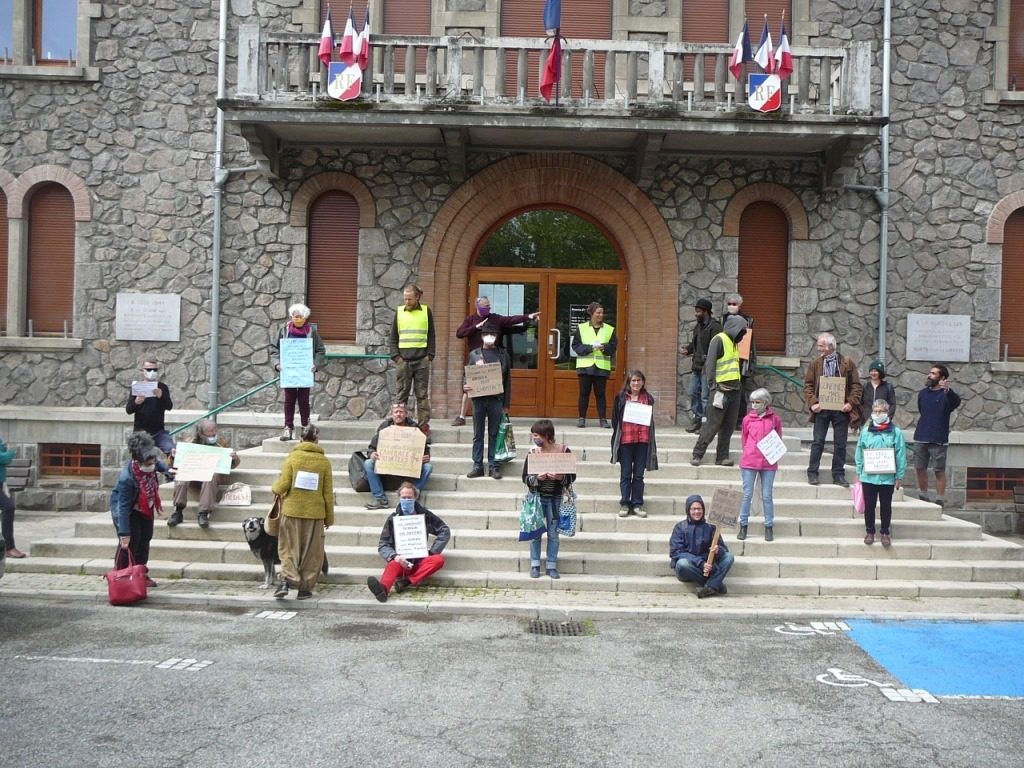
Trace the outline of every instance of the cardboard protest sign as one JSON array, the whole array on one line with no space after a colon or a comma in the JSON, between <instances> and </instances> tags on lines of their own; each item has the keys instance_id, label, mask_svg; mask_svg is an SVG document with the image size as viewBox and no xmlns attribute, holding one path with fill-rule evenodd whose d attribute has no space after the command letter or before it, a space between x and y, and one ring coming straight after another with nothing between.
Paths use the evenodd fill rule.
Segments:
<instances>
[{"instance_id":1,"label":"cardboard protest sign","mask_svg":"<svg viewBox=\"0 0 1024 768\"><path fill-rule=\"evenodd\" d=\"M131 387L131 392L133 396L151 397L155 397L159 395L158 386L158 382L154 381L133 381Z\"/></svg>"},{"instance_id":2,"label":"cardboard protest sign","mask_svg":"<svg viewBox=\"0 0 1024 768\"><path fill-rule=\"evenodd\" d=\"M397 515L392 518L392 522L395 542L395 549L399 556L405 559L426 557L429 552L427 546L427 536L424 515L417 514Z\"/></svg>"},{"instance_id":3,"label":"cardboard protest sign","mask_svg":"<svg viewBox=\"0 0 1024 768\"><path fill-rule=\"evenodd\" d=\"M822 410L840 411L846 403L846 379L843 377L829 377L823 376L818 378L818 401Z\"/></svg>"},{"instance_id":4,"label":"cardboard protest sign","mask_svg":"<svg viewBox=\"0 0 1024 768\"><path fill-rule=\"evenodd\" d=\"M527 474L537 475L545 473L554 474L576 474L576 459L575 454L568 452L537 452L530 452L527 456Z\"/></svg>"},{"instance_id":5,"label":"cardboard protest sign","mask_svg":"<svg viewBox=\"0 0 1024 768\"><path fill-rule=\"evenodd\" d=\"M232 468L231 449L218 446L211 446L198 443L180 442L176 444L174 466L180 471L182 467L182 462L189 460L189 457L196 454L207 455L216 457L215 470L216 474L230 474ZM183 479L179 474L178 479Z\"/></svg>"},{"instance_id":6,"label":"cardboard protest sign","mask_svg":"<svg viewBox=\"0 0 1024 768\"><path fill-rule=\"evenodd\" d=\"M719 488L714 491L709 511L706 513L708 521L722 529L738 529L739 514L742 503L742 491L731 488Z\"/></svg>"},{"instance_id":7,"label":"cardboard protest sign","mask_svg":"<svg viewBox=\"0 0 1024 768\"><path fill-rule=\"evenodd\" d=\"M624 407L623 416L623 421L645 426L650 426L653 413L653 406L629 400L627 400Z\"/></svg>"},{"instance_id":8,"label":"cardboard protest sign","mask_svg":"<svg viewBox=\"0 0 1024 768\"><path fill-rule=\"evenodd\" d=\"M894 449L888 448L883 448L879 449L867 449L863 450L864 468L865 473L872 474L888 474L895 473L896 469L895 454Z\"/></svg>"},{"instance_id":9,"label":"cardboard protest sign","mask_svg":"<svg viewBox=\"0 0 1024 768\"><path fill-rule=\"evenodd\" d=\"M787 451L787 448L778 433L773 430L755 444L764 457L766 461L772 464L777 464Z\"/></svg>"},{"instance_id":10,"label":"cardboard protest sign","mask_svg":"<svg viewBox=\"0 0 1024 768\"><path fill-rule=\"evenodd\" d=\"M252 502L251 491L251 487L243 483L233 483L224 490L219 502L220 506L250 506Z\"/></svg>"},{"instance_id":11,"label":"cardboard protest sign","mask_svg":"<svg viewBox=\"0 0 1024 768\"><path fill-rule=\"evenodd\" d=\"M472 398L503 394L504 390L500 363L488 363L480 365L468 365L464 367L466 383L472 387L468 394Z\"/></svg>"},{"instance_id":12,"label":"cardboard protest sign","mask_svg":"<svg viewBox=\"0 0 1024 768\"><path fill-rule=\"evenodd\" d=\"M313 338L282 338L279 345L280 351L280 388L309 388L313 386Z\"/></svg>"},{"instance_id":13,"label":"cardboard protest sign","mask_svg":"<svg viewBox=\"0 0 1024 768\"><path fill-rule=\"evenodd\" d=\"M381 475L392 475L400 477L419 478L422 470L423 457L426 446L426 436L416 427L390 426L380 431L378 438L377 451L379 456L375 464L375 471Z\"/></svg>"},{"instance_id":14,"label":"cardboard protest sign","mask_svg":"<svg viewBox=\"0 0 1024 768\"><path fill-rule=\"evenodd\" d=\"M737 345L739 358L743 360L750 360L753 335L752 329L748 328L743 337Z\"/></svg>"},{"instance_id":15,"label":"cardboard protest sign","mask_svg":"<svg viewBox=\"0 0 1024 768\"><path fill-rule=\"evenodd\" d=\"M219 460L218 456L212 454L197 452L190 452L183 456L175 454L175 466L177 470L175 477L176 481L188 482L192 481L207 482L212 480Z\"/></svg>"}]
</instances>

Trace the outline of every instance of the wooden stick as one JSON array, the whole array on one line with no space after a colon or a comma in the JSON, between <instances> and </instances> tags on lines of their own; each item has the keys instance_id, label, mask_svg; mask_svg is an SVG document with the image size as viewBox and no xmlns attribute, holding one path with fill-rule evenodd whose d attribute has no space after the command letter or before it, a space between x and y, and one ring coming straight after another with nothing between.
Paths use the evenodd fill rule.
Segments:
<instances>
[{"instance_id":1,"label":"wooden stick","mask_svg":"<svg viewBox=\"0 0 1024 768\"><path fill-rule=\"evenodd\" d=\"M720 537L720 527L715 525L715 530L710 549L709 556L706 562L709 566L713 566L715 555L715 548L717 547Z\"/></svg>"}]
</instances>

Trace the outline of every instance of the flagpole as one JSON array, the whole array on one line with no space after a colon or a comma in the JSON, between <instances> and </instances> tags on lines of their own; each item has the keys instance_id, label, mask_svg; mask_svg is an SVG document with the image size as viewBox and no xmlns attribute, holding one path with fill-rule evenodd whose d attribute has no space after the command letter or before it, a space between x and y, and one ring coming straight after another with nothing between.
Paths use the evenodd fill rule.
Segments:
<instances>
[{"instance_id":1,"label":"flagpole","mask_svg":"<svg viewBox=\"0 0 1024 768\"><path fill-rule=\"evenodd\" d=\"M559 77L555 84L555 107L559 106L561 75L561 61L557 62ZM559 58L561 58L560 31L560 28L556 28L555 33L555 39L559 42L558 51Z\"/></svg>"}]
</instances>

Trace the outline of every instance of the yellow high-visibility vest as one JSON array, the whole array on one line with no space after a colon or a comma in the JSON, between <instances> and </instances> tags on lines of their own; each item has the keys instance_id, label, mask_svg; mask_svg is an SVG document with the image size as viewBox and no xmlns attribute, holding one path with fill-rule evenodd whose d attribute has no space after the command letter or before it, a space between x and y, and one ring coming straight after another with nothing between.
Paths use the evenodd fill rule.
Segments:
<instances>
[{"instance_id":1,"label":"yellow high-visibility vest","mask_svg":"<svg viewBox=\"0 0 1024 768\"><path fill-rule=\"evenodd\" d=\"M722 356L716 361L716 382L722 382L739 381L741 377L738 347L731 337L723 331L715 336L721 340L723 348Z\"/></svg>"},{"instance_id":2,"label":"yellow high-visibility vest","mask_svg":"<svg viewBox=\"0 0 1024 768\"><path fill-rule=\"evenodd\" d=\"M578 327L581 343L586 345L607 344L610 340L615 328L606 322L597 330L588 322ZM592 367L596 365L600 369L611 372L612 366L612 358L604 352L593 350L586 356L576 357L576 369Z\"/></svg>"},{"instance_id":3,"label":"yellow high-visibility vest","mask_svg":"<svg viewBox=\"0 0 1024 768\"><path fill-rule=\"evenodd\" d=\"M396 315L398 334L398 349L409 349L426 348L428 340L428 318L427 305L421 304L418 309L409 310L403 305L397 308Z\"/></svg>"}]
</instances>

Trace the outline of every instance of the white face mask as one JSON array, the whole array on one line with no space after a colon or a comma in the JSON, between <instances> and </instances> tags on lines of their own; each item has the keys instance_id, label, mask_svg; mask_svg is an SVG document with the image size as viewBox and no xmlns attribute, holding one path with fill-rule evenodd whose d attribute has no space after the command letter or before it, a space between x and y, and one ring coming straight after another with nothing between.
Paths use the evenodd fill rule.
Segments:
<instances>
[{"instance_id":1,"label":"white face mask","mask_svg":"<svg viewBox=\"0 0 1024 768\"><path fill-rule=\"evenodd\" d=\"M155 371L145 370L143 373L145 378L150 381L157 380L159 372Z\"/></svg>"},{"instance_id":2,"label":"white face mask","mask_svg":"<svg viewBox=\"0 0 1024 768\"><path fill-rule=\"evenodd\" d=\"M496 336L492 335L484 335L483 338L483 342L488 345L494 345L496 342Z\"/></svg>"},{"instance_id":3,"label":"white face mask","mask_svg":"<svg viewBox=\"0 0 1024 768\"><path fill-rule=\"evenodd\" d=\"M146 473L150 473L155 472L156 468L155 464L149 465L144 464L140 464L139 467L142 472Z\"/></svg>"},{"instance_id":4,"label":"white face mask","mask_svg":"<svg viewBox=\"0 0 1024 768\"><path fill-rule=\"evenodd\" d=\"M739 313L740 307L739 305L735 305L729 304L731 305L727 305L727 310L728 314L735 315Z\"/></svg>"},{"instance_id":5,"label":"white face mask","mask_svg":"<svg viewBox=\"0 0 1024 768\"><path fill-rule=\"evenodd\" d=\"M204 442L209 445L217 445L219 438L215 435L213 436L204 436Z\"/></svg>"},{"instance_id":6,"label":"white face mask","mask_svg":"<svg viewBox=\"0 0 1024 768\"><path fill-rule=\"evenodd\" d=\"M879 426L889 421L888 413L877 414L873 413L871 418L874 424Z\"/></svg>"},{"instance_id":7,"label":"white face mask","mask_svg":"<svg viewBox=\"0 0 1024 768\"><path fill-rule=\"evenodd\" d=\"M764 412L767 408L767 404L762 401L751 401L751 407L756 413L760 414Z\"/></svg>"}]
</instances>

